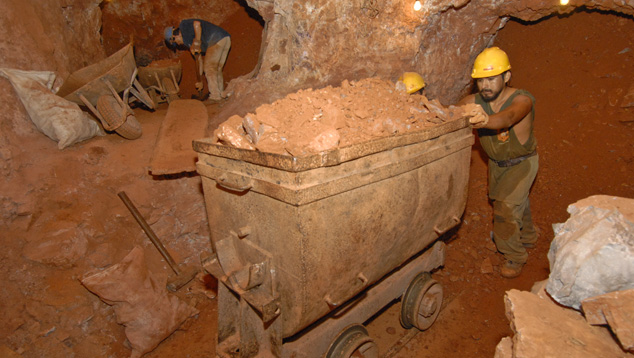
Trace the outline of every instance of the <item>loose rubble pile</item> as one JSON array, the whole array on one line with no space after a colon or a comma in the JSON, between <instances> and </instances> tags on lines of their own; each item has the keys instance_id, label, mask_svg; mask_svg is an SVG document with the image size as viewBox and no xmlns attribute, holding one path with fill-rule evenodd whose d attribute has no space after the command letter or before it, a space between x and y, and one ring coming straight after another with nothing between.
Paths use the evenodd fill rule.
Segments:
<instances>
[{"instance_id":1,"label":"loose rubble pile","mask_svg":"<svg viewBox=\"0 0 634 358\"><path fill-rule=\"evenodd\" d=\"M343 81L340 87L300 90L272 103L259 106L254 113L250 113L242 117L235 115L220 125L213 135L214 140L218 143L239 148L296 156L308 155L369 140L375 138L422 130L446 122L462 118L464 114L463 108L453 106L445 107L436 100L430 100L420 94L407 94L401 85L375 78L370 78L357 81Z\"/></svg>"}]
</instances>

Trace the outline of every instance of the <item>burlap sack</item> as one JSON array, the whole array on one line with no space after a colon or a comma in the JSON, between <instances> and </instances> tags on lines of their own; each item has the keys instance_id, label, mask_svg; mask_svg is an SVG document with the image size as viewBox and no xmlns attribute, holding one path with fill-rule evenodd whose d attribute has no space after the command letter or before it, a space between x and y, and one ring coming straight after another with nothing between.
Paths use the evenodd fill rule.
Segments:
<instances>
[{"instance_id":1,"label":"burlap sack","mask_svg":"<svg viewBox=\"0 0 634 358\"><path fill-rule=\"evenodd\" d=\"M143 250L137 245L120 263L111 266L103 271L81 279L81 283L89 290L97 295L106 303L113 306L117 318L117 322L125 326L125 333L132 347L131 358L137 358L157 347L159 343L170 335L188 318L197 314L197 310L173 295L168 295L165 279L160 282L147 268Z\"/></svg>"},{"instance_id":2,"label":"burlap sack","mask_svg":"<svg viewBox=\"0 0 634 358\"><path fill-rule=\"evenodd\" d=\"M31 120L39 131L58 143L58 148L62 149L73 144L93 137L97 135L106 135L96 121L91 119L89 115L82 111L78 105L54 94L52 90L55 74L48 71L27 71L5 68L0 68L0 75L8 79L11 83L24 106Z\"/></svg>"}]
</instances>

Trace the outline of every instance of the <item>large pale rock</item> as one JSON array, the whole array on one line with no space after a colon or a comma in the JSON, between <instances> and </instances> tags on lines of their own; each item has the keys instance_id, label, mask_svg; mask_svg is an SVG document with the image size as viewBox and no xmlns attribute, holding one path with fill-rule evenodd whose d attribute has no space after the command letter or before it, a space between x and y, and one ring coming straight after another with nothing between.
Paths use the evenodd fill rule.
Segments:
<instances>
[{"instance_id":1,"label":"large pale rock","mask_svg":"<svg viewBox=\"0 0 634 358\"><path fill-rule=\"evenodd\" d=\"M583 299L614 291L634 288L634 224L620 212L624 211L628 216L634 206L634 199L599 196L594 196L569 206L568 211L571 215L566 223L553 225L555 234L548 256L551 271L546 290L556 301L564 305L578 309Z\"/></svg>"},{"instance_id":2,"label":"large pale rock","mask_svg":"<svg viewBox=\"0 0 634 358\"><path fill-rule=\"evenodd\" d=\"M607 329L589 325L581 315L576 311L559 306L550 299L543 299L532 293L518 290L509 290L505 297L506 314L515 333L513 337L513 358L540 358L551 357L584 358L595 357L599 358L616 357L634 357L633 355L623 351L614 340ZM501 342L500 351L507 350L506 343Z\"/></svg>"}]
</instances>

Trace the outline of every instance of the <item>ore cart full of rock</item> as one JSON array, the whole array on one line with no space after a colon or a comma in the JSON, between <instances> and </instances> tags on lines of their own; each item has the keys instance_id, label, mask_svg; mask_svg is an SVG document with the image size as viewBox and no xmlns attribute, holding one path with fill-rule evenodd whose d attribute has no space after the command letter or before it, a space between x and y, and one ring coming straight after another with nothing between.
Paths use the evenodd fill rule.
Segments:
<instances>
[{"instance_id":1,"label":"ore cart full of rock","mask_svg":"<svg viewBox=\"0 0 634 358\"><path fill-rule=\"evenodd\" d=\"M444 243L437 238L459 223L466 204L471 149L474 137L466 119L461 118L422 131L378 139L304 157L293 157L234 148L215 144L209 139L194 141L194 147L199 156L197 168L202 180L214 254L204 262L204 269L218 279L218 344L216 354L220 357L379 357L378 349L362 324L390 302L402 296L401 322L407 328L426 329L433 323L440 309L442 298L442 287L431 278L429 272L444 264Z\"/></svg>"}]
</instances>

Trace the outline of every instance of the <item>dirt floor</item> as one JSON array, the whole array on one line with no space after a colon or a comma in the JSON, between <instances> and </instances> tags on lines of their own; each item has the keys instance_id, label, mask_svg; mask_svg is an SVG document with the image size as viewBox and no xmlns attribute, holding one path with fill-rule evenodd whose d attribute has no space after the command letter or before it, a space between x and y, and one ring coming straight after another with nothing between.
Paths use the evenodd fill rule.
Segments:
<instances>
[{"instance_id":1,"label":"dirt floor","mask_svg":"<svg viewBox=\"0 0 634 358\"><path fill-rule=\"evenodd\" d=\"M536 248L529 251L529 261L520 277L508 281L496 273L501 260L487 241L491 227L491 208L486 195L486 164L478 144L473 150L469 196L461 227L447 237L447 264L433 276L444 285L445 300L438 320L429 330L416 334L394 357L492 357L500 338L513 334L504 313L503 295L510 288L529 290L534 283L548 278L549 268L546 256L553 235L552 224L566 221L568 204L597 193L634 198L634 107L623 108L628 91L634 91L634 21L630 18L595 12L580 12L562 18L552 17L531 25L510 21L500 33L495 43L508 52L513 68L512 86L527 89L537 97L535 130L539 144L540 170L531 195L534 220L542 232ZM0 251L0 272L5 282L0 292L5 323L0 330L0 355L8 349L24 357L128 357L123 327L115 322L113 310L79 284L79 279L91 271L120 261L136 244L144 248L150 269L166 277L170 270L118 198L117 193L125 190L177 261L195 262L199 253L210 249L199 176L152 177L147 170L166 105L153 112L136 109L137 118L143 127L143 137L132 142L110 133L58 152L55 143L42 135L34 136L31 153L38 153L37 162L26 154L12 159L20 164L15 186L17 195L37 197L37 205L12 207L11 226L3 225L4 235L17 238ZM208 357L214 349L216 309L213 284L200 277L176 295L201 312L196 319L191 319L146 357ZM406 332L398 322L398 302L383 311L368 327L383 353ZM241 76L251 71L254 57L247 57ZM494 273L482 273L483 264L490 260ZM211 118L222 104L206 105ZM54 237L54 254L43 242Z\"/></svg>"}]
</instances>

